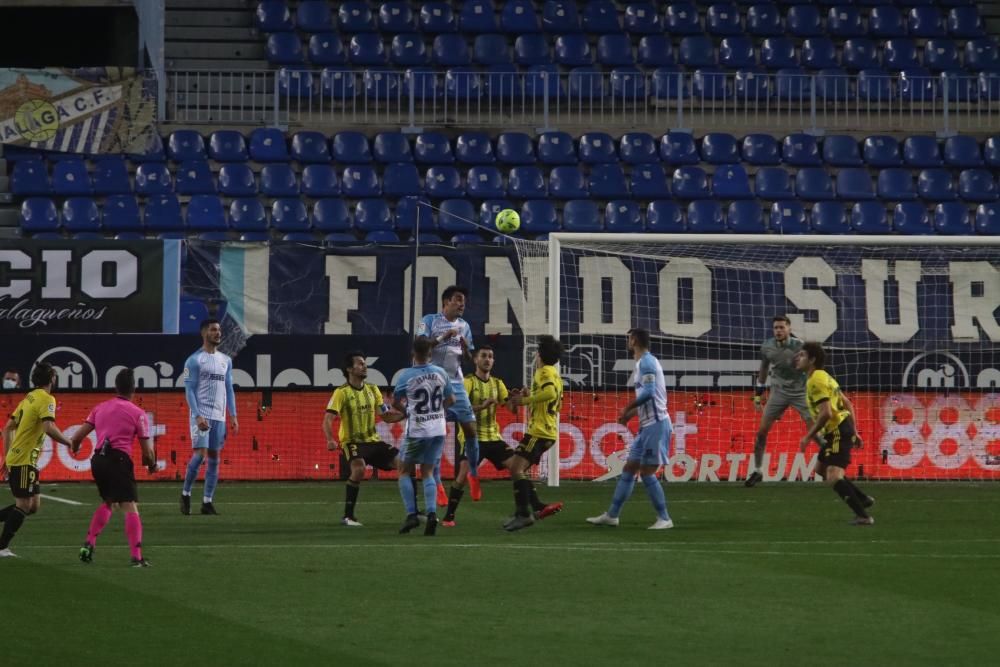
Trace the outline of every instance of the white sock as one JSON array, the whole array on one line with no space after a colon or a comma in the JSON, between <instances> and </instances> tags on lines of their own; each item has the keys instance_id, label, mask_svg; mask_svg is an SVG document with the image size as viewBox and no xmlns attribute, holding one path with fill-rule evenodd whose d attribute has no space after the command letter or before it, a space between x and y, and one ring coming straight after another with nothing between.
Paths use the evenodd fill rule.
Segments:
<instances>
[{"instance_id":1,"label":"white sock","mask_svg":"<svg viewBox=\"0 0 1000 667\"><path fill-rule=\"evenodd\" d=\"M207 504L212 503L212 498L207 496L204 496L203 499L203 503Z\"/></svg>"},{"instance_id":2,"label":"white sock","mask_svg":"<svg viewBox=\"0 0 1000 667\"><path fill-rule=\"evenodd\" d=\"M183 491L182 489L182 496L189 497L191 496L191 492Z\"/></svg>"}]
</instances>

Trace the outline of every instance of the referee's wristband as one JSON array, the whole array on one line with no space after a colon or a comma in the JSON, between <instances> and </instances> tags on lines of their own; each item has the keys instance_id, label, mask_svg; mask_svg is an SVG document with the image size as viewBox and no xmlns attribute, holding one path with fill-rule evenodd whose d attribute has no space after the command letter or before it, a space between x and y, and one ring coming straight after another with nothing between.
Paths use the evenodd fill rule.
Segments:
<instances>
[{"instance_id":1,"label":"referee's wristband","mask_svg":"<svg viewBox=\"0 0 1000 667\"><path fill-rule=\"evenodd\" d=\"M763 395L766 389L766 385L762 384L757 384L755 387L755 396L759 396L758 397Z\"/></svg>"}]
</instances>

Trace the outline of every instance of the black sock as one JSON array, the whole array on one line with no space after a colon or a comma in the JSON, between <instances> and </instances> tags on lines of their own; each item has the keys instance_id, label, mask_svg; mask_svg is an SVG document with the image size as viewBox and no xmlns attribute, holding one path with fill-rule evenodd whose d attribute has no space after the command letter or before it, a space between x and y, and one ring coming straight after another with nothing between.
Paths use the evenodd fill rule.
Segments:
<instances>
[{"instance_id":1,"label":"black sock","mask_svg":"<svg viewBox=\"0 0 1000 667\"><path fill-rule=\"evenodd\" d=\"M763 463L763 458L765 453L766 447L767 436L756 435L754 443L754 451L753 455L754 459L754 468L755 472L762 473Z\"/></svg>"},{"instance_id":2,"label":"black sock","mask_svg":"<svg viewBox=\"0 0 1000 667\"><path fill-rule=\"evenodd\" d=\"M355 515L354 512L360 488L359 483L348 480L346 487L346 495L344 515L346 518L355 519Z\"/></svg>"},{"instance_id":3,"label":"black sock","mask_svg":"<svg viewBox=\"0 0 1000 667\"><path fill-rule=\"evenodd\" d=\"M452 486L450 490L446 516L445 520L450 521L454 520L456 511L464 493L464 489L460 487Z\"/></svg>"},{"instance_id":4,"label":"black sock","mask_svg":"<svg viewBox=\"0 0 1000 667\"><path fill-rule=\"evenodd\" d=\"M531 515L531 501L532 483L530 479L525 478L521 478L514 481L516 512L517 515L526 517Z\"/></svg>"},{"instance_id":5,"label":"black sock","mask_svg":"<svg viewBox=\"0 0 1000 667\"><path fill-rule=\"evenodd\" d=\"M0 522L6 521L9 514L17 505L12 504L8 506L0 509Z\"/></svg>"},{"instance_id":6,"label":"black sock","mask_svg":"<svg viewBox=\"0 0 1000 667\"><path fill-rule=\"evenodd\" d=\"M535 488L532 483L530 490L529 502L531 506L534 511L539 511L545 508L545 503L541 502L538 496L537 492Z\"/></svg>"},{"instance_id":7,"label":"black sock","mask_svg":"<svg viewBox=\"0 0 1000 667\"><path fill-rule=\"evenodd\" d=\"M848 483L857 495L864 505L867 505L868 496L852 481L845 478L844 480Z\"/></svg>"},{"instance_id":8,"label":"black sock","mask_svg":"<svg viewBox=\"0 0 1000 667\"><path fill-rule=\"evenodd\" d=\"M7 548L16 533L23 523L27 516L25 512L19 508L15 508L9 512L5 521L2 533L0 536L0 550Z\"/></svg>"},{"instance_id":9,"label":"black sock","mask_svg":"<svg viewBox=\"0 0 1000 667\"><path fill-rule=\"evenodd\" d=\"M843 499L858 517L867 518L868 516L865 510L861 499L856 492L854 487L845 479L840 479L833 486L834 492Z\"/></svg>"}]
</instances>

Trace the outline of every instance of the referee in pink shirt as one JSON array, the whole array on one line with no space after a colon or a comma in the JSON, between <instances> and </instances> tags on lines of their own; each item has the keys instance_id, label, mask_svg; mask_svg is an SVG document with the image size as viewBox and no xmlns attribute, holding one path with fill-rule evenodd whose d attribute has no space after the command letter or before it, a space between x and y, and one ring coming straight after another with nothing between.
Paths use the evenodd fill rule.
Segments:
<instances>
[{"instance_id":1,"label":"referee in pink shirt","mask_svg":"<svg viewBox=\"0 0 1000 667\"><path fill-rule=\"evenodd\" d=\"M72 450L75 454L90 432L96 430L98 444L91 460L91 471L103 501L93 515L87 537L79 555L81 561L88 563L92 561L97 539L111 517L114 504L120 506L125 513L125 530L131 553L131 567L150 567L141 552L142 526L137 507L137 490L131 453L133 440L138 438L142 449L142 462L152 474L157 468L146 412L132 402L135 386L134 372L126 367L116 375L115 384L118 396L97 405L72 437Z\"/></svg>"}]
</instances>

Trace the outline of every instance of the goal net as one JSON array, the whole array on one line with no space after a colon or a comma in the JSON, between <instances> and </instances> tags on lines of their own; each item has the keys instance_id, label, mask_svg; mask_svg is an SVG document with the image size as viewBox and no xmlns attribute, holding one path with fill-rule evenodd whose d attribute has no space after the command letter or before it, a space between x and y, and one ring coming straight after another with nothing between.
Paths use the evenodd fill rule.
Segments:
<instances>
[{"instance_id":1,"label":"goal net","mask_svg":"<svg viewBox=\"0 0 1000 667\"><path fill-rule=\"evenodd\" d=\"M693 235L553 234L548 241L515 240L525 299L525 380L529 383L534 347L541 333L555 334L567 347L560 368L565 383L559 452L551 455L541 473L554 485L563 477L600 480L618 475L637 426L634 419L626 428L615 422L622 406L635 395L628 383L634 364L625 342L628 328L644 327L652 333L652 353L662 361L674 430L667 480L734 481L746 478L760 417L752 402L763 342L770 337L774 315L787 315L798 338L822 343L828 352L826 367L855 405L864 448L853 450L851 475L880 479L1000 479L1000 273L997 262L1000 239L929 237L848 237ZM802 455L797 446L806 429L795 409L788 409L770 430L763 472L766 481L812 479L817 451L814 445Z\"/></svg>"}]
</instances>

